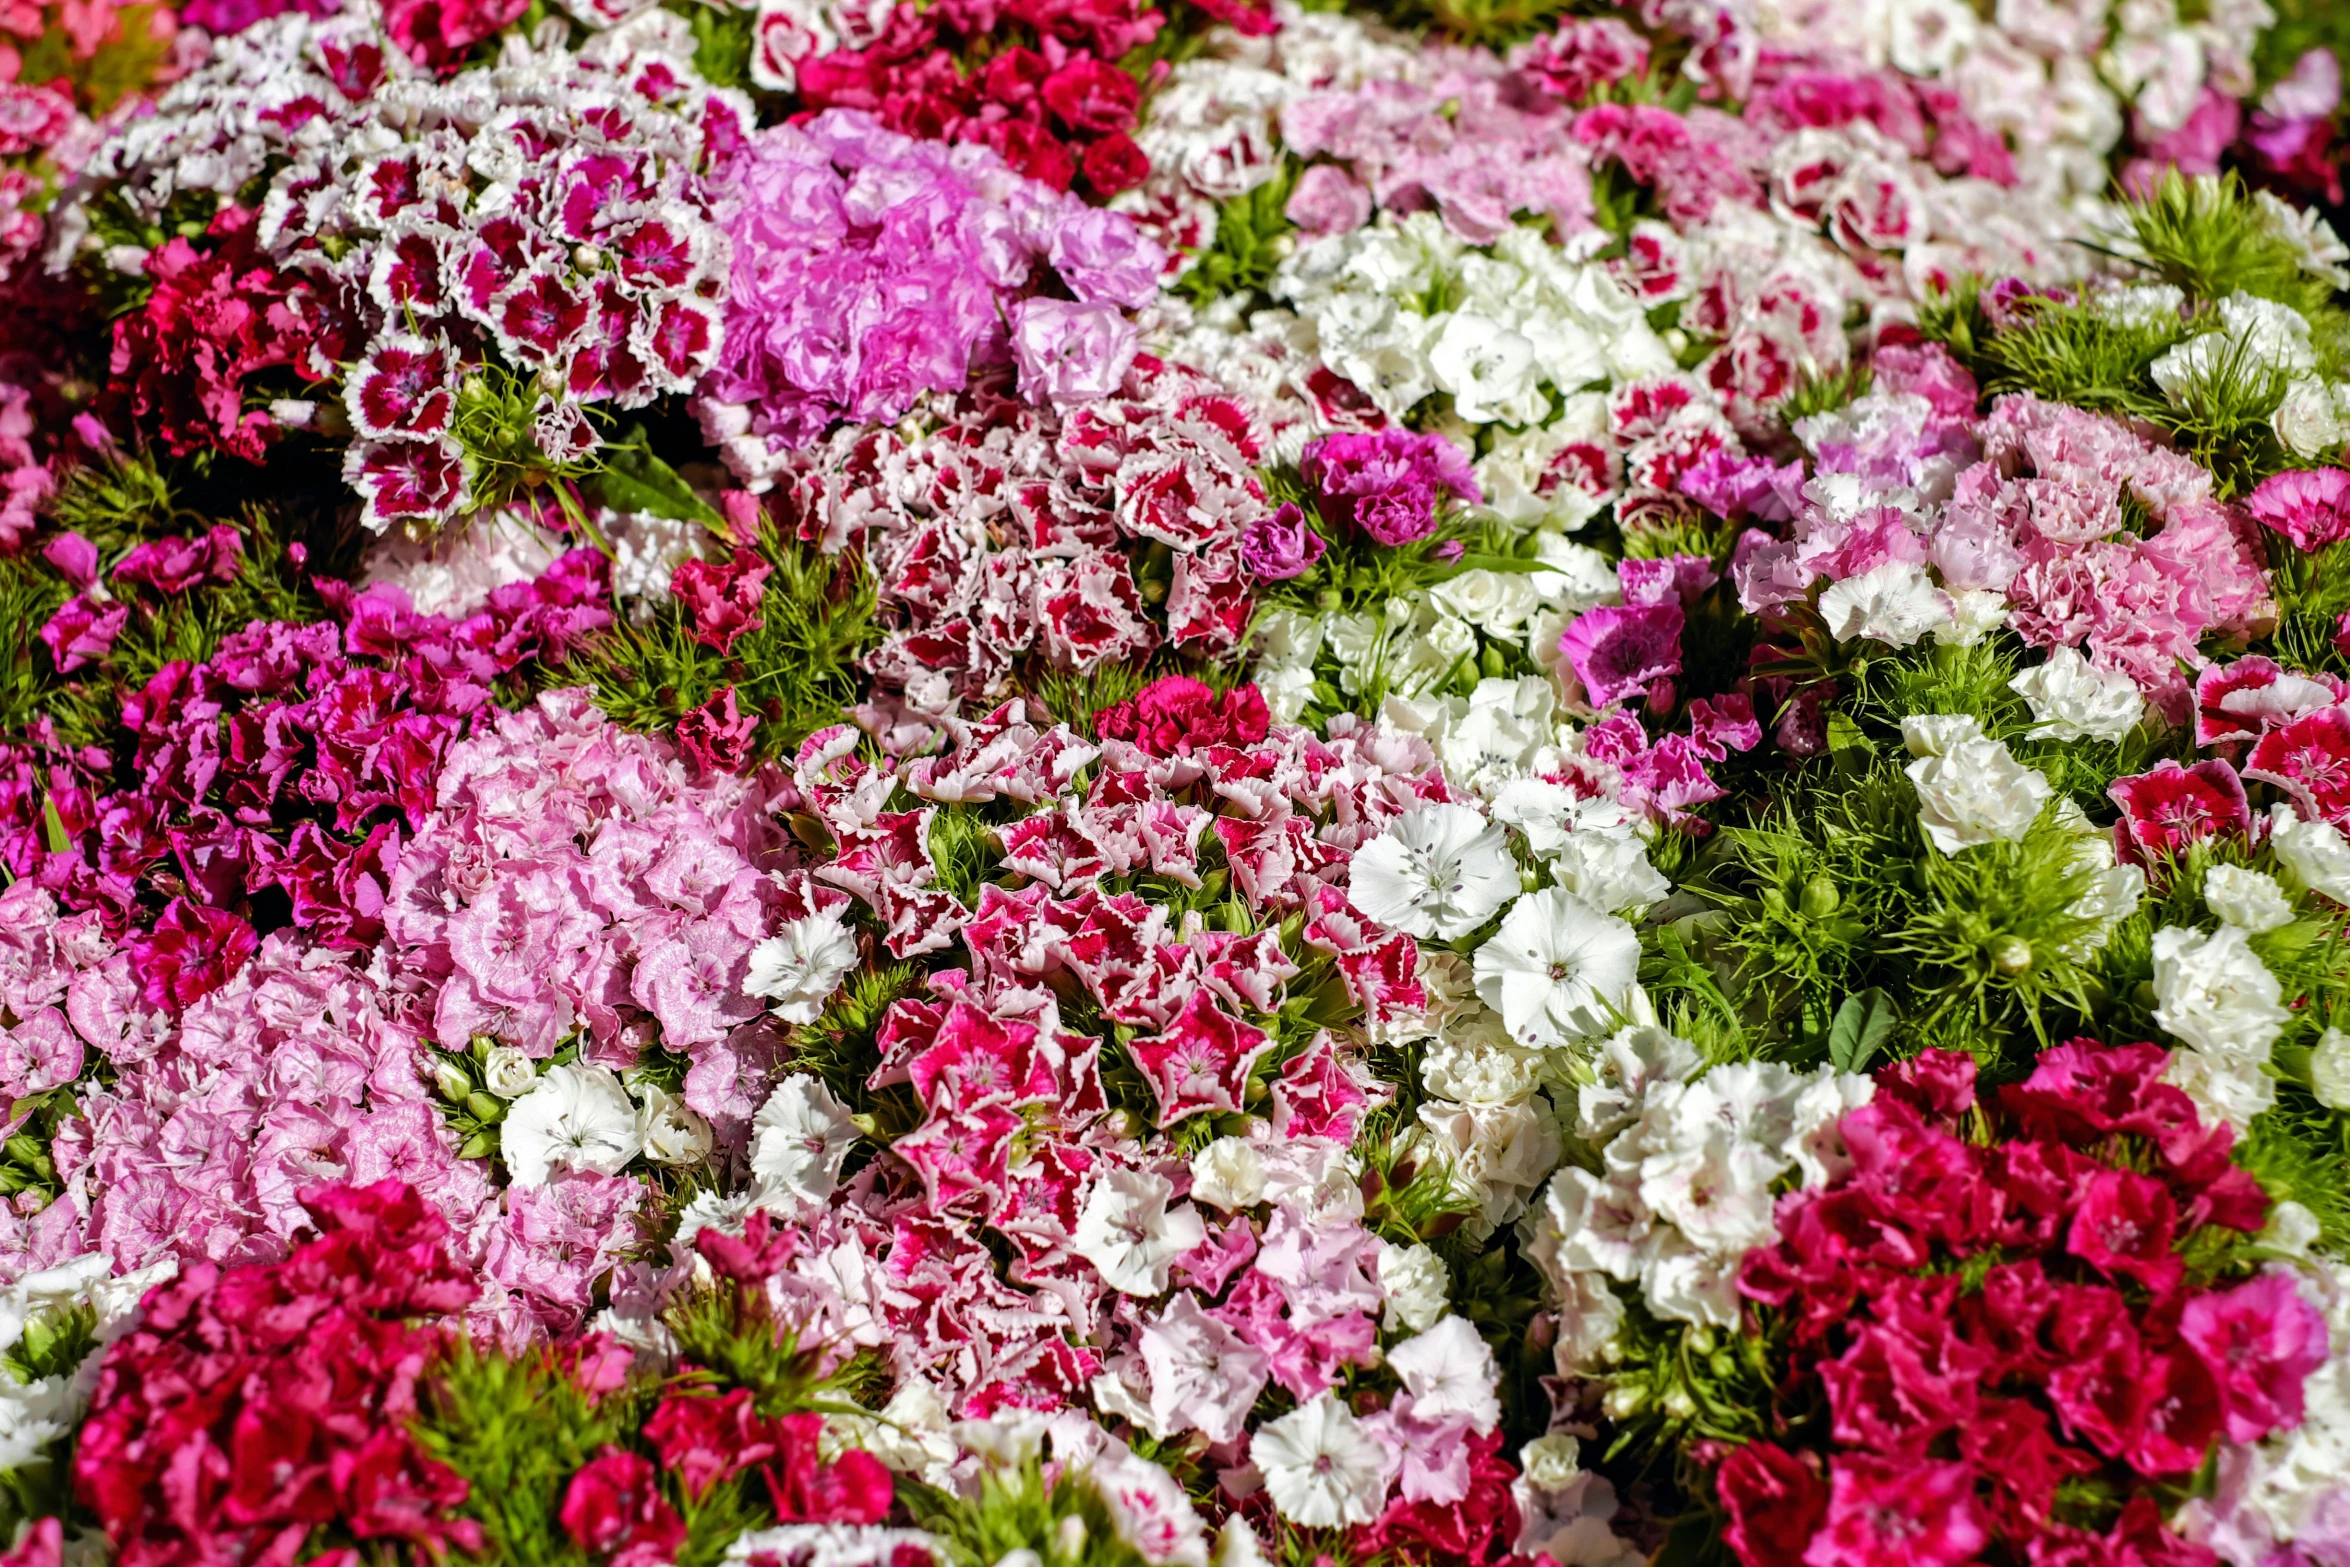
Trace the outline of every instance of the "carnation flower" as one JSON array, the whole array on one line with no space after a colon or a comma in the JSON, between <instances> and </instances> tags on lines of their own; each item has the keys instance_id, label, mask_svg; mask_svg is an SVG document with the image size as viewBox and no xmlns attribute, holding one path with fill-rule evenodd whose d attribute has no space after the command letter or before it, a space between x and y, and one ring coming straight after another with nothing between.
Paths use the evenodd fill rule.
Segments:
<instances>
[{"instance_id":1,"label":"carnation flower","mask_svg":"<svg viewBox=\"0 0 2350 1567\"><path fill-rule=\"evenodd\" d=\"M850 1115L818 1077L797 1072L777 1082L753 1117L750 1167L762 1202L807 1212L825 1203L835 1192L846 1155L862 1135Z\"/></svg>"},{"instance_id":2,"label":"carnation flower","mask_svg":"<svg viewBox=\"0 0 2350 1567\"><path fill-rule=\"evenodd\" d=\"M855 938L837 909L796 918L751 950L745 982L746 993L772 1002L770 1010L784 1021L803 1024L816 1022L829 998L861 960Z\"/></svg>"},{"instance_id":3,"label":"carnation flower","mask_svg":"<svg viewBox=\"0 0 2350 1567\"><path fill-rule=\"evenodd\" d=\"M2280 803L2271 807L2268 841L2278 859L2305 887L2337 903L2350 904L2350 844L2339 829L2325 821L2300 817L2290 804Z\"/></svg>"},{"instance_id":4,"label":"carnation flower","mask_svg":"<svg viewBox=\"0 0 2350 1567\"><path fill-rule=\"evenodd\" d=\"M2144 712L2144 700L2134 681L2120 671L2097 668L2072 647L2057 647L2040 664L2013 678L2008 685L2026 700L2035 721L2029 737L2070 742L2085 739L2118 742L2137 726Z\"/></svg>"},{"instance_id":5,"label":"carnation flower","mask_svg":"<svg viewBox=\"0 0 2350 1567\"><path fill-rule=\"evenodd\" d=\"M1936 849L1947 855L1984 843L2021 840L2054 791L2044 774L2019 762L2003 743L1982 736L1969 720L1938 716L1903 720L1904 736L1917 759L1904 768L1920 799L1920 827Z\"/></svg>"},{"instance_id":6,"label":"carnation flower","mask_svg":"<svg viewBox=\"0 0 2350 1567\"><path fill-rule=\"evenodd\" d=\"M1452 940L1471 933L1514 898L1520 889L1516 863L1509 852L1506 834L1472 808L1446 804L1423 807L1399 818L1380 835L1357 851L1350 865L1349 896L1370 917L1414 935Z\"/></svg>"},{"instance_id":7,"label":"carnation flower","mask_svg":"<svg viewBox=\"0 0 2350 1567\"><path fill-rule=\"evenodd\" d=\"M1474 960L1477 994L1500 1015L1514 1040L1533 1047L1552 1047L1611 1031L1615 1016L1631 1007L1640 953L1638 936L1626 922L1597 911L1561 888L1549 888L1523 897L1513 904L1494 937L1478 948Z\"/></svg>"},{"instance_id":8,"label":"carnation flower","mask_svg":"<svg viewBox=\"0 0 2350 1567\"><path fill-rule=\"evenodd\" d=\"M1112 1288L1134 1295L1157 1295L1166 1292L1171 1263L1205 1238L1205 1226L1190 1204L1167 1208L1175 1189L1172 1181L1146 1172L1115 1169L1105 1172L1093 1185L1078 1219L1072 1241L1075 1252L1091 1263Z\"/></svg>"},{"instance_id":9,"label":"carnation flower","mask_svg":"<svg viewBox=\"0 0 2350 1567\"><path fill-rule=\"evenodd\" d=\"M618 1077L605 1067L573 1062L548 1069L527 1092L515 1099L501 1127L501 1155L511 1178L521 1186L545 1185L557 1166L604 1175L616 1175L644 1149L638 1114Z\"/></svg>"},{"instance_id":10,"label":"carnation flower","mask_svg":"<svg viewBox=\"0 0 2350 1567\"><path fill-rule=\"evenodd\" d=\"M2290 539L2297 549L2311 553L2350 537L2350 473L2338 468L2288 469L2263 481L2245 500L2246 509L2262 524Z\"/></svg>"},{"instance_id":11,"label":"carnation flower","mask_svg":"<svg viewBox=\"0 0 2350 1567\"><path fill-rule=\"evenodd\" d=\"M1910 562L1890 561L1830 585L1821 595L1818 608L1829 633L1840 643L1866 638L1895 647L1908 647L1932 631L1953 623L1951 598L1938 587L1923 566Z\"/></svg>"},{"instance_id":12,"label":"carnation flower","mask_svg":"<svg viewBox=\"0 0 2350 1567\"><path fill-rule=\"evenodd\" d=\"M1465 1419L1473 1431L1490 1431L1500 1420L1494 1353L1467 1318L1449 1314L1430 1327L1387 1350L1387 1363L1403 1381L1414 1420Z\"/></svg>"},{"instance_id":13,"label":"carnation flower","mask_svg":"<svg viewBox=\"0 0 2350 1567\"><path fill-rule=\"evenodd\" d=\"M1389 1463L1385 1449L1342 1404L1327 1392L1260 1428L1251 1439L1249 1453L1282 1515L1302 1527L1323 1528L1368 1524L1377 1514L1388 1485Z\"/></svg>"},{"instance_id":14,"label":"carnation flower","mask_svg":"<svg viewBox=\"0 0 2350 1567\"><path fill-rule=\"evenodd\" d=\"M2203 893L2206 906L2226 924L2255 935L2290 923L2294 917L2292 905L2274 879L2258 871L2225 864L2212 866L2205 874Z\"/></svg>"}]
</instances>

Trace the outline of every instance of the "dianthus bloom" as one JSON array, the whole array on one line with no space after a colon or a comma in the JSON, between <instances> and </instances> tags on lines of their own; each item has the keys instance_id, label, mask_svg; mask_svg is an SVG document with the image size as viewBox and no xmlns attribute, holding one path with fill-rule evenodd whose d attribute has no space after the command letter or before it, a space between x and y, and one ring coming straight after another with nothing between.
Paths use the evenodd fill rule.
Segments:
<instances>
[{"instance_id":1,"label":"dianthus bloom","mask_svg":"<svg viewBox=\"0 0 2350 1567\"><path fill-rule=\"evenodd\" d=\"M1318 512L1329 529L1342 537L1357 528L1381 544L1398 547L1425 538L1437 528L1440 504L1479 501L1483 498L1464 455L1446 437L1390 427L1370 433L1330 435L1307 445L1300 461L1301 474L1316 493Z\"/></svg>"},{"instance_id":2,"label":"dianthus bloom","mask_svg":"<svg viewBox=\"0 0 2350 1567\"><path fill-rule=\"evenodd\" d=\"M2274 475L2255 489L2244 503L2253 516L2265 526L2285 536L2302 552L2315 552L2350 537L2350 473L2336 467L2307 470L2288 470Z\"/></svg>"},{"instance_id":3,"label":"dianthus bloom","mask_svg":"<svg viewBox=\"0 0 2350 1567\"><path fill-rule=\"evenodd\" d=\"M423 1453L405 1427L415 1414L417 1375L442 1342L440 1331L420 1323L462 1308L476 1292L475 1282L448 1257L444 1222L405 1185L387 1179L367 1187L317 1187L301 1195L319 1235L276 1263L225 1270L199 1262L148 1299L145 1322L110 1349L73 1461L76 1493L98 1518L122 1567L239 1558L261 1539L281 1539L287 1558L322 1525L338 1524L362 1538L405 1540L424 1553L482 1549L478 1525L446 1516L468 1494L465 1480Z\"/></svg>"},{"instance_id":4,"label":"dianthus bloom","mask_svg":"<svg viewBox=\"0 0 2350 1567\"><path fill-rule=\"evenodd\" d=\"M719 185L719 211L734 254L726 303L727 347L698 404L705 429L744 477L764 481L782 450L805 445L837 421L894 423L922 393L959 391L975 368L1008 362L1016 346L1039 354L1084 337L1058 317L1048 333L1041 311L1100 317L1124 331L1130 360L1132 332L1119 312L1152 299L1165 256L1131 222L1017 174L986 148L916 141L855 110L830 110L799 126L773 126L754 137ZM1049 273L1076 296L1077 304L1028 298ZM1126 367L1089 361L1080 372L1117 380Z\"/></svg>"}]
</instances>

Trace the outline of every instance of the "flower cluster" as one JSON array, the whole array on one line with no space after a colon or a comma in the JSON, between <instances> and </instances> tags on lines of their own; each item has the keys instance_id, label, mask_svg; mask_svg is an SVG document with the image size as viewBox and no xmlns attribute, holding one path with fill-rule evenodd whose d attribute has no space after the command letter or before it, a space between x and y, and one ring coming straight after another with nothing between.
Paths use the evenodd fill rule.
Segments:
<instances>
[{"instance_id":1,"label":"flower cluster","mask_svg":"<svg viewBox=\"0 0 2350 1567\"><path fill-rule=\"evenodd\" d=\"M778 126L757 134L712 189L734 265L723 318L728 344L698 394L703 427L742 476L763 488L793 449L808 445L839 420L890 425L905 415L922 393L958 393L976 370L1016 363L1023 394L1033 403L1066 406L1113 394L1133 360L1138 339L1123 312L1151 300L1165 257L1126 221L1015 173L984 147L950 149L894 133L859 111L831 110L798 127ZM1048 273L1074 300L1035 292Z\"/></svg>"},{"instance_id":2,"label":"flower cluster","mask_svg":"<svg viewBox=\"0 0 2350 1567\"><path fill-rule=\"evenodd\" d=\"M447 1254L445 1225L395 1179L361 1187L320 1187L303 1194L316 1235L273 1265L224 1271L200 1262L149 1296L142 1323L110 1349L73 1461L77 1492L103 1528L119 1562L158 1564L261 1546L291 1557L323 1525L431 1551L480 1547L479 1525L447 1515L467 1494L466 1482L421 1451L405 1423L416 1413L417 1379L439 1342L435 1330L410 1323L463 1306L475 1286Z\"/></svg>"},{"instance_id":3,"label":"flower cluster","mask_svg":"<svg viewBox=\"0 0 2350 1567\"><path fill-rule=\"evenodd\" d=\"M1941 1052L1880 1074L1878 1096L1839 1124L1849 1169L1822 1189L1787 1197L1777 1218L1785 1238L1745 1261L1738 1289L1786 1323L1795 1387L1826 1407L1824 1432L1800 1442L1753 1441L1728 1456L1718 1479L1731 1547L1748 1567L1808 1560L1967 1562L1998 1542L2036 1560L2191 1560L2163 1523L2148 1484L2194 1473L2221 1437L2248 1444L2301 1422L2304 1382L2328 1357L2327 1325L2284 1273L2229 1277L2225 1233L2258 1231L2268 1203L2256 1184L2229 1162L2230 1133L2201 1125L2183 1094L2161 1083L2163 1050L2077 1041L2044 1052L2030 1079L2002 1090L1996 1109L2009 1134L1982 1145L1954 1133L1977 1108L1972 1061ZM2103 1514L2082 1514L2062 1493L2090 1475L2109 1479ZM1936 1262L1980 1257L1968 1288Z\"/></svg>"},{"instance_id":4,"label":"flower cluster","mask_svg":"<svg viewBox=\"0 0 2350 1567\"><path fill-rule=\"evenodd\" d=\"M917 715L948 715L961 700L994 701L1015 670L1038 668L1084 675L1106 665L1138 666L1163 647L1214 656L1234 649L1251 617L1247 541L1270 514L1254 465L1264 452L1249 406L1209 379L1146 356L1122 366L1110 393L1065 413L1012 400L999 382L983 381L956 399L932 404L929 428L843 431L782 465L770 505L795 532L830 552L857 545L872 563L888 633L865 662L878 681Z\"/></svg>"}]
</instances>

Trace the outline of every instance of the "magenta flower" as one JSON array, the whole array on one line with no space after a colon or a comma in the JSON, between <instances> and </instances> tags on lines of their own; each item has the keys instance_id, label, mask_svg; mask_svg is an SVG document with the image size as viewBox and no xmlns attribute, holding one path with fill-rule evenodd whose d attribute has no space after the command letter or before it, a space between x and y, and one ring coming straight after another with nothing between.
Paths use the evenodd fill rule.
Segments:
<instances>
[{"instance_id":1,"label":"magenta flower","mask_svg":"<svg viewBox=\"0 0 2350 1567\"><path fill-rule=\"evenodd\" d=\"M2350 473L2338 468L2282 471L2262 483L2245 500L2246 509L2265 526L2285 536L2302 552L2315 552L2350 537Z\"/></svg>"},{"instance_id":2,"label":"magenta flower","mask_svg":"<svg viewBox=\"0 0 2350 1567\"><path fill-rule=\"evenodd\" d=\"M2297 1426L2302 1418L2304 1381L2327 1362L2328 1334L2324 1319L2300 1294L2289 1273L2269 1272L2227 1291L2202 1293L2189 1301L2180 1318L2180 1335L2196 1352L2220 1387L2226 1410L2227 1436L2234 1443L2255 1443L2274 1431Z\"/></svg>"},{"instance_id":3,"label":"magenta flower","mask_svg":"<svg viewBox=\"0 0 2350 1567\"><path fill-rule=\"evenodd\" d=\"M2254 746L2245 763L2245 775L2275 784L2293 794L2306 815L2319 817L2338 826L2350 821L2350 709L2339 705L2319 709L2265 734Z\"/></svg>"},{"instance_id":4,"label":"magenta flower","mask_svg":"<svg viewBox=\"0 0 2350 1567\"><path fill-rule=\"evenodd\" d=\"M1560 652L1574 670L1593 708L1604 708L1645 693L1656 683L1678 674L1682 668L1680 640L1686 617L1678 601L1641 605L1600 606L1578 616L1560 637Z\"/></svg>"},{"instance_id":5,"label":"magenta flower","mask_svg":"<svg viewBox=\"0 0 2350 1567\"><path fill-rule=\"evenodd\" d=\"M2166 759L2149 772L2117 780L2107 792L2124 813L2119 827L2125 847L2150 858L2182 853L2192 843L2224 834L2247 834L2251 824L2250 808L2237 772L2223 761L2211 759L2186 767Z\"/></svg>"},{"instance_id":6,"label":"magenta flower","mask_svg":"<svg viewBox=\"0 0 2350 1567\"><path fill-rule=\"evenodd\" d=\"M1273 1043L1271 1035L1226 1013L1207 989L1195 989L1163 1033L1134 1040L1127 1047L1157 1096L1161 1128L1201 1111L1233 1112L1240 1109L1250 1069Z\"/></svg>"},{"instance_id":7,"label":"magenta flower","mask_svg":"<svg viewBox=\"0 0 2350 1567\"><path fill-rule=\"evenodd\" d=\"M1805 1567L1956 1567L1973 1559L1990 1541L1974 1498L1977 1472L1968 1464L1919 1459L1890 1460L1846 1453L1833 1462L1826 1522L1802 1557Z\"/></svg>"},{"instance_id":8,"label":"magenta flower","mask_svg":"<svg viewBox=\"0 0 2350 1567\"><path fill-rule=\"evenodd\" d=\"M1327 542L1305 522L1303 514L1295 504L1285 502L1277 511L1254 522L1240 540L1242 565L1251 575L1268 580L1287 580L1304 574L1319 561L1327 549Z\"/></svg>"},{"instance_id":9,"label":"magenta flower","mask_svg":"<svg viewBox=\"0 0 2350 1567\"><path fill-rule=\"evenodd\" d=\"M1479 502L1483 498L1465 456L1445 437L1390 427L1370 433L1329 435L1308 444L1300 458L1300 474L1316 492L1318 510L1326 526L1340 537L1358 528L1381 544L1395 547L1421 540L1436 530L1440 502Z\"/></svg>"}]
</instances>

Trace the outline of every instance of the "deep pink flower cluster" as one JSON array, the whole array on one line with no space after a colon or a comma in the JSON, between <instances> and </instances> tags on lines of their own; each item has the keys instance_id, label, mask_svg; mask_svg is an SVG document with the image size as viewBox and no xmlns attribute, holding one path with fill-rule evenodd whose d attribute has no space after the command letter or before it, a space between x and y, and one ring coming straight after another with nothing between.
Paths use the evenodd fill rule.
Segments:
<instances>
[{"instance_id":1,"label":"deep pink flower cluster","mask_svg":"<svg viewBox=\"0 0 2350 1567\"><path fill-rule=\"evenodd\" d=\"M1166 17L1137 0L948 0L929 6L897 5L870 45L797 60L794 73L801 100L812 109L853 108L876 114L892 129L928 139L985 145L1000 154L1013 170L1064 191L1081 179L1094 196L1105 199L1140 183L1150 168L1132 136L1142 89L1113 62L1156 36ZM1212 0L1205 8L1255 33L1272 31L1270 7L1250 0ZM983 61L972 58L969 46L983 39L991 43Z\"/></svg>"},{"instance_id":2,"label":"deep pink flower cluster","mask_svg":"<svg viewBox=\"0 0 2350 1567\"><path fill-rule=\"evenodd\" d=\"M257 463L279 425L263 407L247 407L248 396L266 393L252 378L283 370L281 395L324 378L349 352L344 325L310 281L281 269L256 241L257 209L226 205L205 229L202 246L175 235L149 257L145 269L154 286L140 307L115 321L107 390L120 411L156 433L174 456L212 448Z\"/></svg>"},{"instance_id":3,"label":"deep pink flower cluster","mask_svg":"<svg viewBox=\"0 0 2350 1567\"><path fill-rule=\"evenodd\" d=\"M2270 784L2290 801L2301 818L2350 828L2350 683L2330 674L2302 675L2255 654L2205 668L2196 680L2193 697L2195 742L2217 753L2187 765L2167 758L2146 772L2116 780L2109 792L2122 813L2114 828L2117 847L2123 857L2151 865L2182 855L2197 842L2220 837L2253 844L2264 824L2248 799L2246 782Z\"/></svg>"},{"instance_id":4,"label":"deep pink flower cluster","mask_svg":"<svg viewBox=\"0 0 2350 1567\"><path fill-rule=\"evenodd\" d=\"M2161 1081L2168 1053L2148 1043L2114 1048L2079 1039L2042 1053L2030 1079L1979 1105L1972 1058L1938 1050L1878 1073L1879 1095L1840 1126L1853 1168L1831 1184L1780 1200L1777 1244L1747 1257L1738 1288L1787 1325L1794 1358L1787 1407L1826 1405L1826 1431L1810 1446L1758 1441L1731 1452L1718 1477L1730 1545L1748 1567L1958 1567L1999 1546L2036 1567L2210 1567L2217 1559L2164 1528L2152 1486L2192 1475L2219 1439L2249 1443L2300 1421L2303 1381L2327 1359L2327 1326L2283 1273L2232 1281L2188 1260L2204 1227L2257 1232L2268 1207L2259 1183L2230 1160L2231 1130L2201 1125L2186 1093ZM2101 1517L2076 1512L2059 1489L2093 1475L2118 1505ZM1961 1128L1988 1113L1993 1140L1968 1141Z\"/></svg>"},{"instance_id":5,"label":"deep pink flower cluster","mask_svg":"<svg viewBox=\"0 0 2350 1567\"><path fill-rule=\"evenodd\" d=\"M1300 458L1299 473L1313 492L1320 521L1332 538L1349 539L1359 533L1383 545L1396 548L1428 538L1439 526L1440 508L1483 500L1465 455L1445 436L1392 427L1369 432L1333 434L1309 443Z\"/></svg>"},{"instance_id":6,"label":"deep pink flower cluster","mask_svg":"<svg viewBox=\"0 0 2350 1567\"><path fill-rule=\"evenodd\" d=\"M147 1298L144 1322L107 1351L89 1420L79 1435L73 1464L77 1494L96 1516L123 1567L163 1567L195 1561L309 1561L353 1567L368 1559L365 1544L305 1553L331 1527L364 1542L402 1542L424 1552L482 1548L477 1525L445 1516L468 1494L464 1480L422 1453L409 1431L419 1379L444 1341L429 1320L461 1309L476 1292L470 1272L450 1260L442 1219L401 1182L386 1180L364 1187L315 1187L300 1194L318 1234L276 1263L224 1269L200 1261Z\"/></svg>"},{"instance_id":7,"label":"deep pink flower cluster","mask_svg":"<svg viewBox=\"0 0 2350 1567\"><path fill-rule=\"evenodd\" d=\"M161 883L171 917L144 975L181 1007L235 969L205 960L189 975L187 952L251 945L219 922L247 918L252 897L283 897L284 918L333 948L369 946L380 933L386 881L403 833L418 830L433 807L433 784L449 745L494 707L492 684L529 663L555 665L610 621L605 558L585 548L567 553L535 580L501 587L464 620L414 613L404 593L388 584L359 591L327 578L316 583L337 623L254 622L226 637L204 663L171 662L122 702L122 723L135 742L126 779L105 754L77 755L35 743L11 746L0 788L0 862L53 892L68 909L98 908L115 935L155 918L145 895ZM102 594L95 548L72 533L50 538L44 553L81 590L40 633L62 671L102 658L131 616L159 599L235 574L242 545L235 530L224 525L201 537L149 541L120 562Z\"/></svg>"},{"instance_id":8,"label":"deep pink flower cluster","mask_svg":"<svg viewBox=\"0 0 2350 1567\"><path fill-rule=\"evenodd\" d=\"M1002 385L982 383L940 412L947 416L926 436L887 430L847 431L795 459L777 486L784 525L830 552L861 541L876 572L887 635L865 663L884 689L921 715L951 713L959 701L996 699L1014 665L1032 659L1051 669L1087 671L1109 662L1140 662L1161 645L1212 655L1233 650L1252 613L1241 539L1268 510L1253 468L1264 451L1246 404L1199 374L1141 355L1114 396L1062 415L1013 400ZM1154 552L1166 562L1154 604L1136 568Z\"/></svg>"},{"instance_id":9,"label":"deep pink flower cluster","mask_svg":"<svg viewBox=\"0 0 2350 1567\"><path fill-rule=\"evenodd\" d=\"M974 369L1016 363L1030 401L1064 403L1110 394L1124 377L1138 340L1124 313L1153 299L1165 255L1128 220L1017 174L985 147L950 148L900 135L861 111L837 110L756 134L713 187L733 260L724 316L727 343L696 403L706 431L747 479L764 482L786 449L807 445L837 421L885 425L901 418L923 392L959 392ZM1074 300L1040 292L1054 281Z\"/></svg>"}]
</instances>

